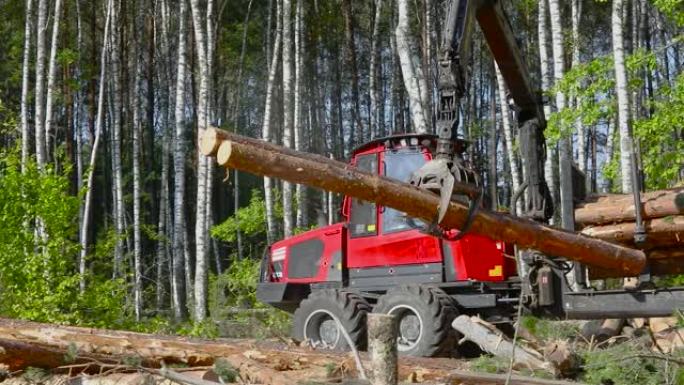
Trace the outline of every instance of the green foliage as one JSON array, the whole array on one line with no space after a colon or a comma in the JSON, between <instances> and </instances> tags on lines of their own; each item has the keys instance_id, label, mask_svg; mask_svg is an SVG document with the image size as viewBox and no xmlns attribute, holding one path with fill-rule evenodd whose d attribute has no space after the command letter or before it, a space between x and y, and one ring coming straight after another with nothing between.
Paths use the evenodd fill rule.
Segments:
<instances>
[{"instance_id":1,"label":"green foliage","mask_svg":"<svg viewBox=\"0 0 684 385\"><path fill-rule=\"evenodd\" d=\"M49 166L43 171L39 170L34 162L28 162L22 175L19 158L15 152L0 153L0 289L0 313L4 316L51 322L64 322L97 326L110 326L123 319L122 307L123 287L122 281L93 279L86 293L79 294L79 277L76 267L79 246L77 242L79 199L69 195L68 169L61 174Z\"/></svg>"},{"instance_id":2,"label":"green foliage","mask_svg":"<svg viewBox=\"0 0 684 385\"><path fill-rule=\"evenodd\" d=\"M209 311L215 321L231 325L233 336L246 336L257 337L286 334L289 327L289 314L263 304L256 299L256 289L259 281L260 261L253 259L244 259L242 260L233 260L230 266L223 274L210 277L209 288ZM239 331L241 325L248 326L243 332Z\"/></svg>"},{"instance_id":3,"label":"green foliage","mask_svg":"<svg viewBox=\"0 0 684 385\"><path fill-rule=\"evenodd\" d=\"M566 322L555 320L541 319L531 316L524 316L521 320L521 325L532 333L536 337L542 340L560 340L572 338L577 336L580 330L575 322Z\"/></svg>"},{"instance_id":4,"label":"green foliage","mask_svg":"<svg viewBox=\"0 0 684 385\"><path fill-rule=\"evenodd\" d=\"M44 370L45 369L34 367L27 367L24 371L21 377L29 383L38 384L42 383L49 377L49 373Z\"/></svg>"},{"instance_id":5,"label":"green foliage","mask_svg":"<svg viewBox=\"0 0 684 385\"><path fill-rule=\"evenodd\" d=\"M266 231L266 212L265 203L262 195L259 190L253 190L251 196L249 205L240 208L235 215L231 216L222 223L213 227L210 234L215 238L230 243L236 242L238 229L246 236L265 235Z\"/></svg>"},{"instance_id":6,"label":"green foliage","mask_svg":"<svg viewBox=\"0 0 684 385\"><path fill-rule=\"evenodd\" d=\"M653 112L652 116L633 121L632 126L635 138L640 142L647 189L653 189L671 187L672 183L677 180L681 165L684 164L684 142L680 137L684 120L684 76L679 75L672 87L663 86L658 89L654 99L650 101L648 106ZM563 137L570 137L574 131L576 123L580 122L585 127L604 124L610 120L615 121L616 110L614 62L612 56L608 55L574 66L549 92L550 96L558 92L563 92L568 100L576 100L575 104L550 115L545 135L552 143ZM626 65L628 72L628 86L630 90L637 90L643 87L643 72L652 72L658 69L657 52L638 50L626 58ZM607 161L603 169L604 178L613 182L615 187L620 176L618 151L614 151L613 158ZM614 135L615 144L619 143L618 135Z\"/></svg>"},{"instance_id":7,"label":"green foliage","mask_svg":"<svg viewBox=\"0 0 684 385\"><path fill-rule=\"evenodd\" d=\"M635 136L638 140L641 147L644 171L647 176L645 185L649 189L672 187L672 182L677 180L681 168L684 163L684 141L680 136L684 131L684 74L680 74L676 79L672 87L665 86L658 90L658 95L651 103L654 113L650 118L642 119L635 122L634 127Z\"/></svg>"},{"instance_id":8,"label":"green foliage","mask_svg":"<svg viewBox=\"0 0 684 385\"><path fill-rule=\"evenodd\" d=\"M239 372L234 368L230 362L223 358L219 358L214 362L213 369L219 378L225 383L232 383L236 382L239 375Z\"/></svg>"},{"instance_id":9,"label":"green foliage","mask_svg":"<svg viewBox=\"0 0 684 385\"><path fill-rule=\"evenodd\" d=\"M664 14L678 26L684 26L684 0L652 0L657 9Z\"/></svg>"},{"instance_id":10,"label":"green foliage","mask_svg":"<svg viewBox=\"0 0 684 385\"><path fill-rule=\"evenodd\" d=\"M574 130L575 122L579 121L585 126L595 125L612 117L615 112L614 100L609 96L615 87L612 57L605 56L588 62L577 65L566 73L563 78L549 91L549 96L553 96L557 92L563 92L568 100L576 99L577 103L576 107L569 106L551 115L545 133L548 139L553 143L564 137L571 135Z\"/></svg>"},{"instance_id":11,"label":"green foliage","mask_svg":"<svg viewBox=\"0 0 684 385\"><path fill-rule=\"evenodd\" d=\"M668 365L665 360L660 360L650 357L651 353L645 348L638 348L629 343L620 343L604 349L599 349L585 352L583 357L585 361L583 380L590 384L599 384L630 385L635 384L652 385L670 383L666 380L671 376L672 364Z\"/></svg>"},{"instance_id":12,"label":"green foliage","mask_svg":"<svg viewBox=\"0 0 684 385\"><path fill-rule=\"evenodd\" d=\"M219 337L219 330L216 324L213 320L206 320L201 322L196 322L186 323L182 325L176 329L176 333L180 335L203 338L212 339Z\"/></svg>"}]
</instances>

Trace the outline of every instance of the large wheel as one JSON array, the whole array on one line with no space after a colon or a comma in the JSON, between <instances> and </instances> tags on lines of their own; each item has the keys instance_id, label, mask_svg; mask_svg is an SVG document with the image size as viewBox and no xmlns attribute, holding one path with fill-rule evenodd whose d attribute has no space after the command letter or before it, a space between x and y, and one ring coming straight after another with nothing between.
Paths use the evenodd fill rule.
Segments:
<instances>
[{"instance_id":1,"label":"large wheel","mask_svg":"<svg viewBox=\"0 0 684 385\"><path fill-rule=\"evenodd\" d=\"M429 357L451 355L453 350L455 341L455 333L451 327L451 323L458 313L453 300L440 289L415 285L397 287L389 290L386 294L380 297L373 311L377 313L396 315L399 324L398 349L399 353L404 355Z\"/></svg>"},{"instance_id":2,"label":"large wheel","mask_svg":"<svg viewBox=\"0 0 684 385\"><path fill-rule=\"evenodd\" d=\"M341 323L358 349L364 349L366 345L366 315L371 311L371 307L362 297L353 293L332 289L325 289L312 292L306 299L302 301L293 316L293 338L303 341L307 340L319 348L323 348L339 350L349 348L346 340L336 325L335 318Z\"/></svg>"}]
</instances>

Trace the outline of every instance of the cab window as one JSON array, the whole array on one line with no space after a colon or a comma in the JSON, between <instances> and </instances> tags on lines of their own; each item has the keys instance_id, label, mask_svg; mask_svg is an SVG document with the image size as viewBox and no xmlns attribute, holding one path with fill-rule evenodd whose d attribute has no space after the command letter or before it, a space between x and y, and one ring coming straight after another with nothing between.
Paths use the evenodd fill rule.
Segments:
<instances>
[{"instance_id":1,"label":"cab window","mask_svg":"<svg viewBox=\"0 0 684 385\"><path fill-rule=\"evenodd\" d=\"M361 200L356 198L352 198L351 203L350 228L351 237L368 236L377 234L377 211L375 203ZM356 168L365 171L377 174L378 167L377 160L377 154L357 155L356 162Z\"/></svg>"},{"instance_id":2,"label":"cab window","mask_svg":"<svg viewBox=\"0 0 684 385\"><path fill-rule=\"evenodd\" d=\"M420 150L414 149L404 149L397 151L386 151L384 159L385 165L385 176L403 182L408 182L411 174L425 164L426 161L424 155ZM382 234L412 229L408 219L404 213L386 206L382 216ZM413 219L414 224L422 224L421 220Z\"/></svg>"}]
</instances>

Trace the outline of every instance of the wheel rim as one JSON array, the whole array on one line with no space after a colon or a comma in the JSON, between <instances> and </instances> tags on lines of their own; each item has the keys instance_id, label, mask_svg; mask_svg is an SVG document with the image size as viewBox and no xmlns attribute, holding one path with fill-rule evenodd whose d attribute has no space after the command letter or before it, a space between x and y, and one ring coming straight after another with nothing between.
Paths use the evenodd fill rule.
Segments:
<instances>
[{"instance_id":1,"label":"wheel rim","mask_svg":"<svg viewBox=\"0 0 684 385\"><path fill-rule=\"evenodd\" d=\"M397 349L402 352L412 350L418 344L421 339L423 331L423 321L416 309L407 305L399 305L392 308L387 314L393 315L397 318L399 325L398 340Z\"/></svg>"},{"instance_id":2,"label":"wheel rim","mask_svg":"<svg viewBox=\"0 0 684 385\"><path fill-rule=\"evenodd\" d=\"M335 321L332 313L326 310L319 309L311 313L306 319L304 329L304 337L318 347L332 349L338 347L341 336L339 329Z\"/></svg>"}]
</instances>

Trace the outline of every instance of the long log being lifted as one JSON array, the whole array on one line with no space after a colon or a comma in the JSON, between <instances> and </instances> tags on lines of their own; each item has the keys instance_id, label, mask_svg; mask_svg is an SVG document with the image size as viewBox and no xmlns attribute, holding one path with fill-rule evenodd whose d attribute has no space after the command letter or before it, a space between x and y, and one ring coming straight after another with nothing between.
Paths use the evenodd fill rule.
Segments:
<instances>
[{"instance_id":1,"label":"long log being lifted","mask_svg":"<svg viewBox=\"0 0 684 385\"><path fill-rule=\"evenodd\" d=\"M334 192L340 193L400 210L411 216L431 222L436 214L439 202L438 196L410 185L358 170L349 165L317 155L299 152L259 140L238 135L214 128L204 131L199 148L206 156L216 156L218 163L225 167L232 168L263 176L269 176ZM526 248L538 250L548 255L560 256L589 265L619 272L628 276L638 274L646 264L646 258L643 252L579 234L550 227L533 221L480 209L475 215L471 231ZM468 215L468 207L458 202L451 202L442 224L445 228L461 228Z\"/></svg>"}]
</instances>

